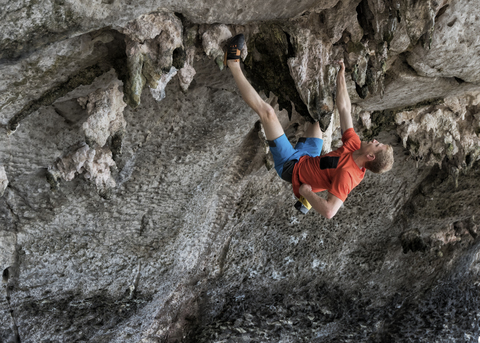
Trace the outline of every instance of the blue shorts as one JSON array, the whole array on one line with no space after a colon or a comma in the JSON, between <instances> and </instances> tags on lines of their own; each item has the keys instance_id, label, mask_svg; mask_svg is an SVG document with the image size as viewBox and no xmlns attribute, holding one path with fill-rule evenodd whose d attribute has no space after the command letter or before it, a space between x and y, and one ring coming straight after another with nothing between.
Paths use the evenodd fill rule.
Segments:
<instances>
[{"instance_id":1,"label":"blue shorts","mask_svg":"<svg viewBox=\"0 0 480 343\"><path fill-rule=\"evenodd\" d=\"M284 163L291 160L299 160L301 156L307 155L313 157L320 156L323 144L323 140L319 138L314 138L310 137L304 138L300 138L294 149L285 134L284 134L273 141L269 141L270 148L275 164L275 168L279 176L282 176Z\"/></svg>"}]
</instances>

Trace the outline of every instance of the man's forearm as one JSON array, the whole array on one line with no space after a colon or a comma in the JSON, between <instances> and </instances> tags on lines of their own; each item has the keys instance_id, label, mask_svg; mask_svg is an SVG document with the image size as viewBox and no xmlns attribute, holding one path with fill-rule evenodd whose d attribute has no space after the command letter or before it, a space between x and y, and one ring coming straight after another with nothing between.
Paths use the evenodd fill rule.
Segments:
<instances>
[{"instance_id":1,"label":"man's forearm","mask_svg":"<svg viewBox=\"0 0 480 343\"><path fill-rule=\"evenodd\" d=\"M347 114L347 112L350 116L351 110L351 102L349 97L345 79L344 76L339 76L337 79L337 93L336 104L339 111L339 112Z\"/></svg>"},{"instance_id":2,"label":"man's forearm","mask_svg":"<svg viewBox=\"0 0 480 343\"><path fill-rule=\"evenodd\" d=\"M353 126L353 122L351 116L351 102L348 93L345 78L345 71L344 67L343 62L340 62L341 67L339 73L338 71L337 80L336 105L339 112L340 117L340 121L342 133Z\"/></svg>"},{"instance_id":3,"label":"man's forearm","mask_svg":"<svg viewBox=\"0 0 480 343\"><path fill-rule=\"evenodd\" d=\"M312 206L316 211L328 219L331 219L336 213L336 211L333 211L331 204L326 200L318 196L312 191L303 191L302 195Z\"/></svg>"}]
</instances>

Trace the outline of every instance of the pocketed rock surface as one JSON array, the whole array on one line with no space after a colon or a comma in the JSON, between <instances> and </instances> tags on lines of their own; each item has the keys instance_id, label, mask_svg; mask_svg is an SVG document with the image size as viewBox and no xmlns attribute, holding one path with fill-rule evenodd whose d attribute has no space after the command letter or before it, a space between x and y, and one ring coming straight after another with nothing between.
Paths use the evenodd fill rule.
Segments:
<instances>
[{"instance_id":1,"label":"pocketed rock surface","mask_svg":"<svg viewBox=\"0 0 480 343\"><path fill-rule=\"evenodd\" d=\"M480 77L476 69L480 9L471 1L280 1L263 3L244 1L226 4L205 0L193 3L146 1L135 3L106 0L95 4L69 1L6 1L0 17L0 242L0 342L410 342L479 342L479 322L480 128ZM363 182L351 193L335 217L329 221L312 210L305 216L296 211L291 186L277 177L258 117L243 101L221 55L227 39L243 31L248 45L242 52L245 73L264 99L273 106L292 144L303 134L306 122L318 119L324 131L324 153L341 145L340 125L335 106L336 60L344 58L355 130L365 141L374 138L393 146L396 161L392 170L379 176L368 172Z\"/></svg>"}]
</instances>

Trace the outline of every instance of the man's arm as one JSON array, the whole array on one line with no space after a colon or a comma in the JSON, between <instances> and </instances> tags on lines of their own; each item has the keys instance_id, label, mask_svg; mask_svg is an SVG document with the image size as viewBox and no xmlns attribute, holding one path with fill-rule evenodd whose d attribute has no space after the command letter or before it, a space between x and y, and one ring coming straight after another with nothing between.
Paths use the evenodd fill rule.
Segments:
<instances>
[{"instance_id":1,"label":"man's arm","mask_svg":"<svg viewBox=\"0 0 480 343\"><path fill-rule=\"evenodd\" d=\"M302 184L299 189L300 194L310 203L315 210L328 219L331 219L337 212L343 203L339 198L329 193L327 200L321 198L315 194L312 190L311 186L307 184Z\"/></svg>"},{"instance_id":2,"label":"man's arm","mask_svg":"<svg viewBox=\"0 0 480 343\"><path fill-rule=\"evenodd\" d=\"M339 112L341 129L342 134L348 129L353 127L353 123L351 115L351 104L347 89L345 78L345 67L343 61L339 61L340 69L337 75L337 81L336 104Z\"/></svg>"}]
</instances>

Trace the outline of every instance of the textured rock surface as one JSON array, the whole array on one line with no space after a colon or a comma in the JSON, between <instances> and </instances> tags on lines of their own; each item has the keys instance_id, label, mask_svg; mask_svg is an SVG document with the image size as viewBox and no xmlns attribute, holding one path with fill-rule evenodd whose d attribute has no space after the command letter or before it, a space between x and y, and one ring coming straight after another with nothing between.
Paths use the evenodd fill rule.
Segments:
<instances>
[{"instance_id":1,"label":"textured rock surface","mask_svg":"<svg viewBox=\"0 0 480 343\"><path fill-rule=\"evenodd\" d=\"M478 20L480 16L480 9L476 4L470 1L463 0L453 2L446 6L444 12L439 19L435 28L435 33L432 37L431 48L427 50L417 47L411 51L408 56L408 63L421 75L432 77L438 76L443 77L455 77L465 82L480 83L480 73L476 67L480 61L478 52L480 48ZM459 58L460 55L466 58Z\"/></svg>"},{"instance_id":2,"label":"textured rock surface","mask_svg":"<svg viewBox=\"0 0 480 343\"><path fill-rule=\"evenodd\" d=\"M95 3L73 1L17 2L6 0L0 15L0 269L3 278L0 299L0 342L382 342L477 342L480 336L478 296L480 280L478 231L480 179L480 87L478 81L478 7L474 1L384 1L356 0L249 2L222 3L214 2L103 1ZM276 111L292 143L302 135L306 121L319 120L324 130L324 153L340 145L339 117L335 110L335 60L342 58L346 61L348 90L353 102L354 127L361 137L393 144L396 162L391 172L381 175L368 174L331 221L315 213L298 214L290 187L275 174L256 115L242 102L228 69L223 69L222 51L227 38L244 31L248 45L242 53L246 75Z\"/></svg>"},{"instance_id":3,"label":"textured rock surface","mask_svg":"<svg viewBox=\"0 0 480 343\"><path fill-rule=\"evenodd\" d=\"M3 195L4 192L7 187L8 183L8 179L6 174L4 166L0 166L0 196Z\"/></svg>"},{"instance_id":4,"label":"textured rock surface","mask_svg":"<svg viewBox=\"0 0 480 343\"><path fill-rule=\"evenodd\" d=\"M219 3L211 0L199 2L180 2L173 0L164 1L152 0L142 0L133 4L129 1L125 0L116 1L106 0L96 3L68 0L49 0L41 3L31 0L20 2L9 0L2 2L3 9L1 15L0 38L1 58L19 58L24 53L29 52L48 43L110 26L120 27L142 15L165 8L182 14L192 22L211 24L215 23L242 24L247 22L290 18L310 9L314 6L319 9L330 8L338 2L334 0L323 1L319 3L313 0L287 1L279 3L272 0L256 3L244 0L233 3Z\"/></svg>"},{"instance_id":5,"label":"textured rock surface","mask_svg":"<svg viewBox=\"0 0 480 343\"><path fill-rule=\"evenodd\" d=\"M128 74L125 89L127 101L130 106L134 107L138 106L143 88L146 83L151 89L164 88L166 79L161 80L164 73L169 73L173 64L173 57L174 51L178 48L183 49L182 39L183 37L181 21L172 13L166 12L153 13L155 14L144 15L130 23L121 31L126 35L126 41Z\"/></svg>"},{"instance_id":6,"label":"textured rock surface","mask_svg":"<svg viewBox=\"0 0 480 343\"><path fill-rule=\"evenodd\" d=\"M83 130L86 138L92 145L96 144L97 146L102 147L106 144L109 137L121 131L125 131L126 123L123 116L123 112L126 105L123 101L123 93L117 88L121 85L114 83L108 90L98 90L90 95L86 98L79 98L78 100L82 107L87 108L88 118L82 125Z\"/></svg>"},{"instance_id":7,"label":"textured rock surface","mask_svg":"<svg viewBox=\"0 0 480 343\"><path fill-rule=\"evenodd\" d=\"M94 78L106 72L99 65L106 56L111 56L108 49L108 43L114 41L114 34L107 32L96 34L88 34L68 40L53 43L44 49L36 51L27 57L16 62L5 63L0 66L2 77L0 106L1 110L1 120L3 124L12 119L10 115L23 113L23 117L38 109L41 105L51 105L56 99L83 84L90 84Z\"/></svg>"},{"instance_id":8,"label":"textured rock surface","mask_svg":"<svg viewBox=\"0 0 480 343\"><path fill-rule=\"evenodd\" d=\"M425 159L427 163L441 163L446 160L450 161L458 168L469 166L477 160L480 153L480 141L478 135L478 129L480 125L480 115L479 110L480 94L476 93L468 94L460 98L454 97L445 98L442 104L418 108L397 113L395 117L399 135L406 149L408 145L413 157Z\"/></svg>"}]
</instances>

